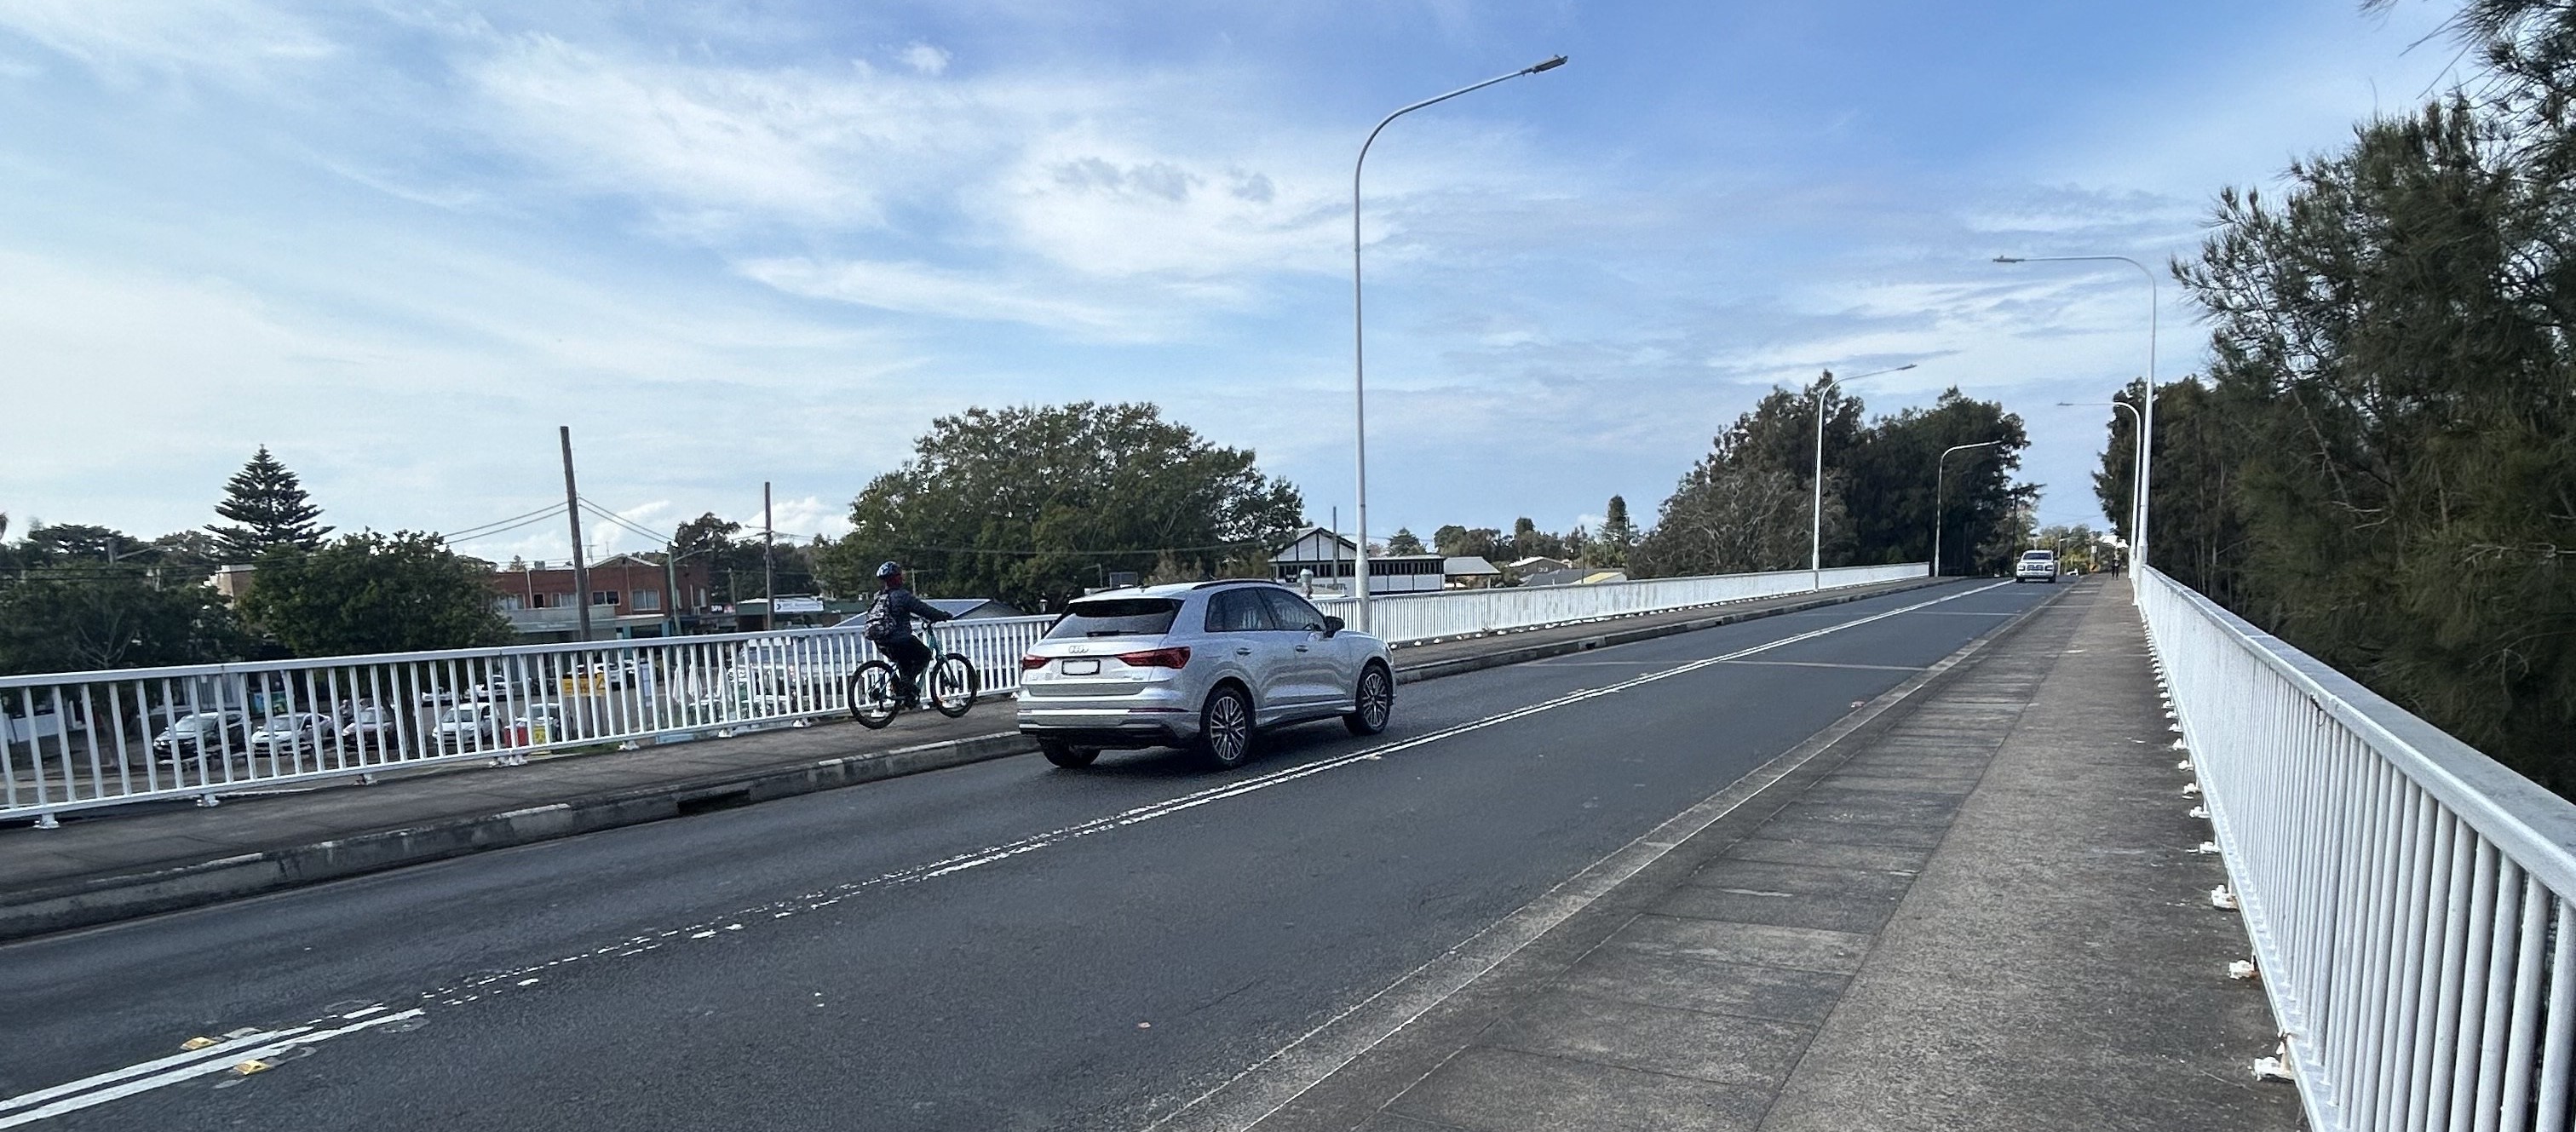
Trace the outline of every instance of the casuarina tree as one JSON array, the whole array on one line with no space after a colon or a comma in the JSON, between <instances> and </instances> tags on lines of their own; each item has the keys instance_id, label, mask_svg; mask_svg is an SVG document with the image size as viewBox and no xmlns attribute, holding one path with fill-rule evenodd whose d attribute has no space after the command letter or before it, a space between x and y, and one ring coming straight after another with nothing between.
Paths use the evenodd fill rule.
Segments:
<instances>
[{"instance_id":1,"label":"casuarina tree","mask_svg":"<svg viewBox=\"0 0 2576 1132\"><path fill-rule=\"evenodd\" d=\"M208 526L226 563L251 563L271 548L283 546L308 551L319 548L332 527L317 524L321 509L310 501L297 476L280 462L262 444L249 462L226 483L226 498L215 507L219 515L234 522Z\"/></svg>"}]
</instances>

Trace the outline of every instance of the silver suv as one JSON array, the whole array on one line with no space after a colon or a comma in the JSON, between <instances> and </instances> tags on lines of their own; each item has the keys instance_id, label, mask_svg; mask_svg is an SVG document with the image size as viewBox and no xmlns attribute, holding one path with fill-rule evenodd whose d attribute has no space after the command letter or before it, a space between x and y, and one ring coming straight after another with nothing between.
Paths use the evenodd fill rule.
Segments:
<instances>
[{"instance_id":1,"label":"silver suv","mask_svg":"<svg viewBox=\"0 0 2576 1132\"><path fill-rule=\"evenodd\" d=\"M1277 583L1239 580L1126 589L1079 598L1022 660L1022 688L1017 697L1017 728L1037 740L1048 760L1061 768L1087 767L1103 748L1187 746L1220 769L1238 766L1251 759L1258 730L1338 716L1355 736L1374 734L1386 727L1395 697L1391 661L1386 643L1323 615L1295 592Z\"/></svg>"}]
</instances>

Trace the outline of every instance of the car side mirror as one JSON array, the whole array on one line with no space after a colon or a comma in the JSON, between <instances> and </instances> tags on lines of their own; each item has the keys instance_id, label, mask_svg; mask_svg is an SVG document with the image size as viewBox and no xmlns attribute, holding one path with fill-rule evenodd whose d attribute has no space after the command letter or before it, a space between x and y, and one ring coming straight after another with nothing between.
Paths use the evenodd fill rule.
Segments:
<instances>
[{"instance_id":1,"label":"car side mirror","mask_svg":"<svg viewBox=\"0 0 2576 1132\"><path fill-rule=\"evenodd\" d=\"M1341 618L1327 615L1324 619L1324 635L1329 638L1341 632L1347 626Z\"/></svg>"}]
</instances>

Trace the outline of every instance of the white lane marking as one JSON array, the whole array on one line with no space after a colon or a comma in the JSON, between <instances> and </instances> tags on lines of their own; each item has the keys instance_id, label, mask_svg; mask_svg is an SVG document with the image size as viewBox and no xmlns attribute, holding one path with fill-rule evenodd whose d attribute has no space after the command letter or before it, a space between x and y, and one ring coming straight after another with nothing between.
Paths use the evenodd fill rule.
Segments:
<instances>
[{"instance_id":1,"label":"white lane marking","mask_svg":"<svg viewBox=\"0 0 2576 1132\"><path fill-rule=\"evenodd\" d=\"M368 1019L334 1029L304 1029L303 1025L275 1035L284 1042L270 1042L257 1049L247 1049L236 1057L221 1057L137 1080L127 1080L124 1085L71 1097L10 1117L0 1117L0 1127L16 1127L81 1109L160 1088L225 1070L262 1057L273 1057L302 1044L316 1044L394 1021L417 1018L421 1013L416 1009L399 1013L387 1013L379 1019Z\"/></svg>"},{"instance_id":2,"label":"white lane marking","mask_svg":"<svg viewBox=\"0 0 2576 1132\"><path fill-rule=\"evenodd\" d=\"M180 1063L218 1057L230 1051L302 1032L299 1028L261 1032L187 1051L0 1100L0 1114L126 1078L161 1070Z\"/></svg>"},{"instance_id":3,"label":"white lane marking","mask_svg":"<svg viewBox=\"0 0 2576 1132\"><path fill-rule=\"evenodd\" d=\"M72 1096L32 1110L0 1118L0 1130L68 1113L213 1073L225 1071L240 1063L270 1057L298 1046L308 1046L384 1024L422 1015L422 1010L413 1009L326 1030L292 1029L266 1035L272 1041L236 1055L217 1057L125 1083ZM218 1046L195 1052L208 1055L223 1047Z\"/></svg>"},{"instance_id":4,"label":"white lane marking","mask_svg":"<svg viewBox=\"0 0 2576 1132\"><path fill-rule=\"evenodd\" d=\"M1835 624L1642 675L1599 688L1579 690L1489 716L1355 752L1223 784L1013 841L910 867L805 896L740 911L694 924L631 937L586 952L506 971L484 973L418 996L426 1004L457 1006L501 993L530 975L584 959L636 956L655 950L671 939L705 940L744 930L743 920L783 910L817 911L869 889L934 880L1105 831L1118 829L1359 763L1610 695L1972 595L2007 583L1996 583ZM176 1061L215 1056L247 1042L293 1038L218 1061L205 1061L0 1119L1 1130L223 1070L244 1061L425 1013L417 1007L331 1030L311 1031L310 1026L271 1032L39 1091L54 1096L129 1077ZM31 1092L16 1103L34 1103L39 1097Z\"/></svg>"},{"instance_id":5,"label":"white lane marking","mask_svg":"<svg viewBox=\"0 0 2576 1132\"><path fill-rule=\"evenodd\" d=\"M1773 660L1736 660L1727 663L1754 666L1779 666L1832 669L1908 672L1917 672L1925 670L1920 666L1882 665L1846 663L1809 662Z\"/></svg>"},{"instance_id":6,"label":"white lane marking","mask_svg":"<svg viewBox=\"0 0 2576 1132\"><path fill-rule=\"evenodd\" d=\"M1771 785L1910 694L1887 693L1873 710L1848 716L1552 888L1528 904L1325 1021L1147 1126L1149 1132L1215 1132L1253 1127L1487 973L1678 846L1758 796ZM1964 650L1924 670L1923 680L1963 659ZM1960 596L2011 583L1996 583Z\"/></svg>"}]
</instances>

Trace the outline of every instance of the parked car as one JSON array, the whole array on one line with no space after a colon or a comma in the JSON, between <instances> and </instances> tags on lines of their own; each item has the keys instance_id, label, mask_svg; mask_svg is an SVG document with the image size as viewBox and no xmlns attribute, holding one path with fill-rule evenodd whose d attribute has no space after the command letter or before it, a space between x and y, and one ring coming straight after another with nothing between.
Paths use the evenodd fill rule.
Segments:
<instances>
[{"instance_id":1,"label":"parked car","mask_svg":"<svg viewBox=\"0 0 2576 1132\"><path fill-rule=\"evenodd\" d=\"M467 750L495 745L500 713L493 705L486 703L461 703L449 708L441 714L433 729L433 736L439 749Z\"/></svg>"},{"instance_id":2,"label":"parked car","mask_svg":"<svg viewBox=\"0 0 2576 1132\"><path fill-rule=\"evenodd\" d=\"M201 753L246 753L249 749L250 726L247 714L239 710L192 712L178 716L152 739L151 746L155 757L172 760L197 757Z\"/></svg>"},{"instance_id":3,"label":"parked car","mask_svg":"<svg viewBox=\"0 0 2576 1132\"><path fill-rule=\"evenodd\" d=\"M2035 549L2024 552L2017 563L2014 576L2016 583L2035 580L2053 584L2061 572L2055 550Z\"/></svg>"},{"instance_id":4,"label":"parked car","mask_svg":"<svg viewBox=\"0 0 2576 1132\"><path fill-rule=\"evenodd\" d=\"M1237 580L1123 590L1076 600L1023 659L1016 714L1019 731L1035 739L1050 762L1069 768L1089 765L1102 748L1188 746L1217 767L1236 767L1252 757L1260 731L1312 720L1341 718L1353 735L1382 731L1391 715L1395 687L1388 647L1379 638L1347 629L1282 584L1266 581Z\"/></svg>"},{"instance_id":5,"label":"parked car","mask_svg":"<svg viewBox=\"0 0 2576 1132\"><path fill-rule=\"evenodd\" d=\"M249 736L248 747L252 754L265 756L297 753L321 749L328 724L326 718L316 713L298 712L272 715Z\"/></svg>"},{"instance_id":6,"label":"parked car","mask_svg":"<svg viewBox=\"0 0 2576 1132\"><path fill-rule=\"evenodd\" d=\"M389 750L399 747L401 731L392 711L370 704L364 704L343 712L339 734L344 743L355 748L371 750Z\"/></svg>"}]
</instances>

